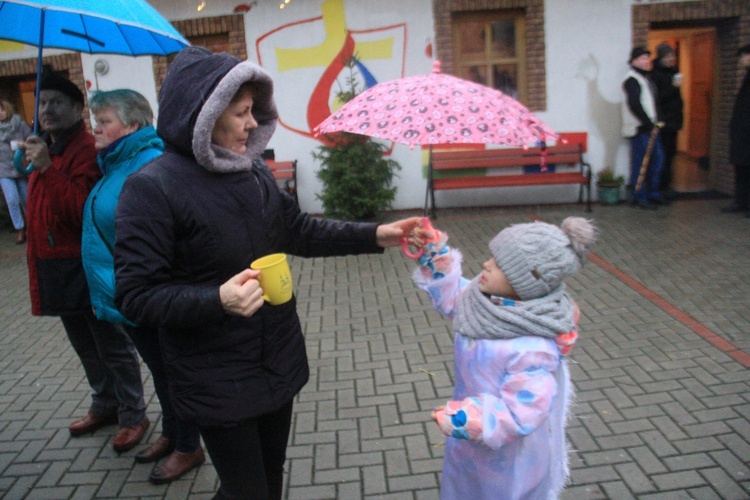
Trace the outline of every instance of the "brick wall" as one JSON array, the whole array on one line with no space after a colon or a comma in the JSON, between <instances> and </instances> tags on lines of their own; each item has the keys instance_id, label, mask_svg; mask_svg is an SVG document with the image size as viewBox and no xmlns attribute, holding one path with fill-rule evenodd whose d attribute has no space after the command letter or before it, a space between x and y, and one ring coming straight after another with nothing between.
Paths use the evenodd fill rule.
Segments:
<instances>
[{"instance_id":1,"label":"brick wall","mask_svg":"<svg viewBox=\"0 0 750 500\"><path fill-rule=\"evenodd\" d=\"M172 22L173 26L186 38L209 35L225 35L228 40L228 48L227 52L243 60L247 60L247 49L245 36L244 17L241 13L231 15L193 19ZM168 57L153 57L153 63L157 96L166 74L168 63L174 56Z\"/></svg>"},{"instance_id":2,"label":"brick wall","mask_svg":"<svg viewBox=\"0 0 750 500\"><path fill-rule=\"evenodd\" d=\"M700 2L683 2L633 6L633 45L646 45L649 28L655 23L677 23L681 26L716 26L717 40L716 54L718 58L715 88L718 94L714 100L716 107L713 111L714 122L711 131L711 162L710 181L713 189L731 195L734 188L734 172L728 158L728 125L737 90L745 73L737 66L737 48L750 42L750 2L746 0L705 0Z\"/></svg>"},{"instance_id":3,"label":"brick wall","mask_svg":"<svg viewBox=\"0 0 750 500\"><path fill-rule=\"evenodd\" d=\"M86 97L87 95L86 83L84 79L80 54L76 53L69 53L52 56L44 56L42 62L44 66L49 66L54 72L62 72L67 71L68 77L72 82L76 84ZM32 58L4 61L0 61L0 77L19 76L34 78L37 72L37 57ZM90 123L88 108L88 100L84 99L85 105L83 115L85 121L90 128Z\"/></svg>"},{"instance_id":4,"label":"brick wall","mask_svg":"<svg viewBox=\"0 0 750 500\"><path fill-rule=\"evenodd\" d=\"M506 9L524 9L526 16L526 68L528 92L526 106L533 111L546 111L546 76L545 53L544 20L544 0L433 0L433 7L435 22L435 45L437 58L441 60L442 72L454 74L454 56L453 52L451 20L454 13Z\"/></svg>"}]
</instances>

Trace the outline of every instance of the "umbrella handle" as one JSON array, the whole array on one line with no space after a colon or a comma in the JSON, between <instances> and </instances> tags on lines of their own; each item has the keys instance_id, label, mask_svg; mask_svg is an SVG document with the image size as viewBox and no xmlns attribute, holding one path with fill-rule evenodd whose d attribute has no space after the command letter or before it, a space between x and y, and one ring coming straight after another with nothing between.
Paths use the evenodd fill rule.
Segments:
<instances>
[{"instance_id":1,"label":"umbrella handle","mask_svg":"<svg viewBox=\"0 0 750 500\"><path fill-rule=\"evenodd\" d=\"M33 172L34 168L33 163L29 163L28 167L24 168L22 163L24 156L24 152L20 149L14 153L13 163L16 170L20 173L24 175L29 175Z\"/></svg>"},{"instance_id":2,"label":"umbrella handle","mask_svg":"<svg viewBox=\"0 0 750 500\"><path fill-rule=\"evenodd\" d=\"M419 231L429 231L433 233L432 239L425 241L423 246L419 248L417 252L412 253L409 247L408 237L403 237L401 241L401 247L404 254L408 257L414 259L420 259L425 253L424 245L438 241L440 233L433 228L428 217L422 217L419 223Z\"/></svg>"},{"instance_id":3,"label":"umbrella handle","mask_svg":"<svg viewBox=\"0 0 750 500\"><path fill-rule=\"evenodd\" d=\"M408 257L412 259L417 259L421 258L424 253L424 247L420 247L416 253L412 253L410 250L408 240L405 236L401 242L401 247L404 254Z\"/></svg>"}]
</instances>

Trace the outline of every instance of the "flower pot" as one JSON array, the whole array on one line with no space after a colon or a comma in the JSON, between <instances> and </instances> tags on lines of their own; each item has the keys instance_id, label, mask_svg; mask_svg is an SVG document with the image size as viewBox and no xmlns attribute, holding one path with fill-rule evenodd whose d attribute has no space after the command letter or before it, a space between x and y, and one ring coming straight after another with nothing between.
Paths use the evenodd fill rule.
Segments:
<instances>
[{"instance_id":1,"label":"flower pot","mask_svg":"<svg viewBox=\"0 0 750 500\"><path fill-rule=\"evenodd\" d=\"M598 199L601 204L610 205L615 205L620 202L621 185L598 185L597 188L598 195Z\"/></svg>"}]
</instances>

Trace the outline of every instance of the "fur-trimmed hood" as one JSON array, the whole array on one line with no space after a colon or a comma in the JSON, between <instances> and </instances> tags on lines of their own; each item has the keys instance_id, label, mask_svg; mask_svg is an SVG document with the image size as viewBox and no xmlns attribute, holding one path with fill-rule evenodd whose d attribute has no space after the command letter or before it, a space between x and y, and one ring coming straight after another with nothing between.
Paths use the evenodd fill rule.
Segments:
<instances>
[{"instance_id":1,"label":"fur-trimmed hood","mask_svg":"<svg viewBox=\"0 0 750 500\"><path fill-rule=\"evenodd\" d=\"M223 173L250 170L253 160L261 155L275 130L278 114L273 97L273 82L267 72L257 65L249 61L244 61L225 53L214 54L202 47L189 47L182 50L170 65L159 95L159 111L157 130L169 149L192 158L209 171ZM253 115L259 126L249 134L246 153L242 155L211 143L211 133L218 118L226 108L240 86L246 82L254 82L259 90L254 97Z\"/></svg>"}]
</instances>

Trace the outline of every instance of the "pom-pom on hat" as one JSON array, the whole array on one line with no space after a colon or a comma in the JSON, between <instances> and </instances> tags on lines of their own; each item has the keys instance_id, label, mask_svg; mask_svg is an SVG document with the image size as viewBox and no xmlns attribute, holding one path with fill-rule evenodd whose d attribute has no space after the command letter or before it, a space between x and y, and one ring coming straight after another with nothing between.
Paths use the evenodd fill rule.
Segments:
<instances>
[{"instance_id":1,"label":"pom-pom on hat","mask_svg":"<svg viewBox=\"0 0 750 500\"><path fill-rule=\"evenodd\" d=\"M58 91L66 95L75 101L84 104L84 96L80 89L71 81L55 73L48 73L41 78L40 85L40 90L53 90Z\"/></svg>"},{"instance_id":2,"label":"pom-pom on hat","mask_svg":"<svg viewBox=\"0 0 750 500\"><path fill-rule=\"evenodd\" d=\"M577 272L581 268L584 258L597 238L597 229L589 220L578 217L567 217L559 227L551 224L540 222L513 225L503 230L490 241L489 248L496 262L521 300L530 300L542 297L557 289L565 278Z\"/></svg>"}]
</instances>

